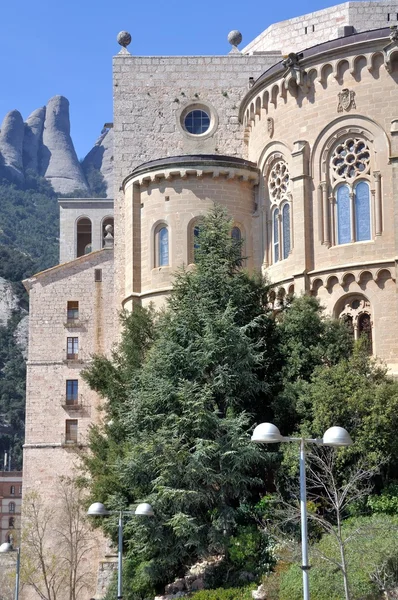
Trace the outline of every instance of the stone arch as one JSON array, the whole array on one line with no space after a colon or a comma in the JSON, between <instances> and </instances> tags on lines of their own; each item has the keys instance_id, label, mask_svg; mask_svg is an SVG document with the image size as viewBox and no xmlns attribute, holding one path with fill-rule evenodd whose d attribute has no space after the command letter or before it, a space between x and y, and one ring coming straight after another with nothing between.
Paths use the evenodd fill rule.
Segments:
<instances>
[{"instance_id":1,"label":"stone arch","mask_svg":"<svg viewBox=\"0 0 398 600\"><path fill-rule=\"evenodd\" d=\"M293 283L288 286L288 295L292 296L293 294L294 296L295 288L294 283Z\"/></svg>"},{"instance_id":2,"label":"stone arch","mask_svg":"<svg viewBox=\"0 0 398 600\"><path fill-rule=\"evenodd\" d=\"M320 278L315 278L312 283L311 290L312 295L317 296L318 292L321 287L323 287L323 280Z\"/></svg>"},{"instance_id":3,"label":"stone arch","mask_svg":"<svg viewBox=\"0 0 398 600\"><path fill-rule=\"evenodd\" d=\"M274 106L275 110L277 107L278 98L279 92L279 85L275 84L272 88L271 93L271 102Z\"/></svg>"},{"instance_id":4,"label":"stone arch","mask_svg":"<svg viewBox=\"0 0 398 600\"><path fill-rule=\"evenodd\" d=\"M375 279L378 287L382 289L384 289L385 285L386 285L387 281L393 281L393 278L390 270L386 268L380 268L376 273Z\"/></svg>"},{"instance_id":5,"label":"stone arch","mask_svg":"<svg viewBox=\"0 0 398 600\"><path fill-rule=\"evenodd\" d=\"M363 55L359 55L354 58L353 65L351 72L351 73L356 81L360 82L362 78L362 72L366 67L368 65L368 61L366 57Z\"/></svg>"},{"instance_id":6,"label":"stone arch","mask_svg":"<svg viewBox=\"0 0 398 600\"><path fill-rule=\"evenodd\" d=\"M103 218L101 222L101 246L104 247L104 242L106 234L105 226L109 225L113 226L112 227L112 235L114 238L114 218L112 215L108 215Z\"/></svg>"},{"instance_id":7,"label":"stone arch","mask_svg":"<svg viewBox=\"0 0 398 600\"><path fill-rule=\"evenodd\" d=\"M262 98L262 107L268 112L269 97L269 93L266 89L266 91L264 91Z\"/></svg>"},{"instance_id":8,"label":"stone arch","mask_svg":"<svg viewBox=\"0 0 398 600\"><path fill-rule=\"evenodd\" d=\"M338 82L342 85L344 82L345 75L349 72L350 68L350 67L349 63L347 59L341 59L336 63L335 72L335 77Z\"/></svg>"},{"instance_id":9,"label":"stone arch","mask_svg":"<svg viewBox=\"0 0 398 600\"><path fill-rule=\"evenodd\" d=\"M350 285L355 282L355 277L353 273L349 272L345 273L344 273L341 280L341 286L347 291Z\"/></svg>"},{"instance_id":10,"label":"stone arch","mask_svg":"<svg viewBox=\"0 0 398 600\"><path fill-rule=\"evenodd\" d=\"M255 106L255 114L259 116L261 119L261 99L259 95L256 99Z\"/></svg>"},{"instance_id":11,"label":"stone arch","mask_svg":"<svg viewBox=\"0 0 398 600\"><path fill-rule=\"evenodd\" d=\"M327 87L329 78L332 76L333 72L333 68L331 64L327 63L328 64L323 65L321 69L320 81L321 85L325 88Z\"/></svg>"},{"instance_id":12,"label":"stone arch","mask_svg":"<svg viewBox=\"0 0 398 600\"><path fill-rule=\"evenodd\" d=\"M381 125L375 121L363 115L342 115L337 118L324 127L319 134L314 143L310 159L310 164L311 176L316 180L321 181L325 179L328 167L328 160L330 152L335 143L342 137L351 134L362 136L371 144L374 151L374 163L371 170L380 170L380 165L388 163L390 152L390 144L389 139L385 131Z\"/></svg>"},{"instance_id":13,"label":"stone arch","mask_svg":"<svg viewBox=\"0 0 398 600\"><path fill-rule=\"evenodd\" d=\"M253 101L250 105L250 121L253 121L255 118L255 111L254 104Z\"/></svg>"},{"instance_id":14,"label":"stone arch","mask_svg":"<svg viewBox=\"0 0 398 600\"><path fill-rule=\"evenodd\" d=\"M374 333L372 311L371 304L368 298L363 293L349 293L338 299L334 307L333 317L344 320L350 328L353 336L356 340L363 336L368 340L368 350L370 355L373 351L374 343L373 341Z\"/></svg>"},{"instance_id":15,"label":"stone arch","mask_svg":"<svg viewBox=\"0 0 398 600\"><path fill-rule=\"evenodd\" d=\"M327 278L326 283L325 287L330 293L336 285L339 285L339 282L337 276L333 275L331 275Z\"/></svg>"},{"instance_id":16,"label":"stone arch","mask_svg":"<svg viewBox=\"0 0 398 600\"><path fill-rule=\"evenodd\" d=\"M368 69L369 71L375 79L379 79L380 73L380 69L384 64L384 57L382 53L383 52L375 52L370 55Z\"/></svg>"},{"instance_id":17,"label":"stone arch","mask_svg":"<svg viewBox=\"0 0 398 600\"><path fill-rule=\"evenodd\" d=\"M76 237L76 257L79 257L89 253L92 251L92 221L88 216L82 215L77 218L75 223Z\"/></svg>"},{"instance_id":18,"label":"stone arch","mask_svg":"<svg viewBox=\"0 0 398 600\"><path fill-rule=\"evenodd\" d=\"M358 282L362 289L366 288L367 284L371 281L373 281L373 275L371 271L364 269L366 270L361 271L358 276Z\"/></svg>"}]
</instances>

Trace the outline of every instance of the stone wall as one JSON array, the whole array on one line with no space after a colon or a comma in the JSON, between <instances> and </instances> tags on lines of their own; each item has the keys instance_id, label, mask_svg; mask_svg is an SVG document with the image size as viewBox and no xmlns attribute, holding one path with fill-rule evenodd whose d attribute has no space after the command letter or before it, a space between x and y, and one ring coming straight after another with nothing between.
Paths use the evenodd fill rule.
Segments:
<instances>
[{"instance_id":1,"label":"stone wall","mask_svg":"<svg viewBox=\"0 0 398 600\"><path fill-rule=\"evenodd\" d=\"M291 52L298 52L321 43L344 36L344 27L349 27L347 33L362 32L398 24L398 2L380 1L361 2L349 2L283 21L271 25L244 48L243 52L248 54L278 49L285 55Z\"/></svg>"}]
</instances>

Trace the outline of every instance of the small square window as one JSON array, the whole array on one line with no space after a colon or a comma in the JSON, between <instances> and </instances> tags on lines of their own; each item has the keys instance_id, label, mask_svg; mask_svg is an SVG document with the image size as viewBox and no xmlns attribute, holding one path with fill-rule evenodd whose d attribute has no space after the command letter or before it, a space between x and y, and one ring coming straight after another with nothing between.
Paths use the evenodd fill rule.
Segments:
<instances>
[{"instance_id":1,"label":"small square window","mask_svg":"<svg viewBox=\"0 0 398 600\"><path fill-rule=\"evenodd\" d=\"M78 341L79 343L78 337L68 337L67 340L67 359L72 360L79 358L78 357Z\"/></svg>"},{"instance_id":2,"label":"small square window","mask_svg":"<svg viewBox=\"0 0 398 600\"><path fill-rule=\"evenodd\" d=\"M68 322L73 321L77 321L79 318L79 302L77 301L68 301L67 304L67 320Z\"/></svg>"},{"instance_id":3,"label":"small square window","mask_svg":"<svg viewBox=\"0 0 398 600\"><path fill-rule=\"evenodd\" d=\"M65 437L65 441L67 442L76 443L78 439L78 420L76 419L69 419L71 420L66 420Z\"/></svg>"},{"instance_id":4,"label":"small square window","mask_svg":"<svg viewBox=\"0 0 398 600\"><path fill-rule=\"evenodd\" d=\"M66 380L66 405L74 405L78 403L78 380Z\"/></svg>"}]
</instances>

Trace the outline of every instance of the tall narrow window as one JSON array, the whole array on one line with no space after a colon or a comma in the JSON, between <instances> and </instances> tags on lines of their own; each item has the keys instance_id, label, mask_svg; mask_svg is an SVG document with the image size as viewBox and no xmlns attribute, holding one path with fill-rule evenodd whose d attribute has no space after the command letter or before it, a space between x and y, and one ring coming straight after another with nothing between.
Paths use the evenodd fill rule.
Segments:
<instances>
[{"instance_id":1,"label":"tall narrow window","mask_svg":"<svg viewBox=\"0 0 398 600\"><path fill-rule=\"evenodd\" d=\"M279 258L279 209L275 209L273 215L273 247L274 263L278 262Z\"/></svg>"},{"instance_id":2,"label":"tall narrow window","mask_svg":"<svg viewBox=\"0 0 398 600\"><path fill-rule=\"evenodd\" d=\"M9 528L14 528L15 524L15 517L10 517L9 520Z\"/></svg>"},{"instance_id":3,"label":"tall narrow window","mask_svg":"<svg viewBox=\"0 0 398 600\"><path fill-rule=\"evenodd\" d=\"M92 251L92 224L90 219L86 218L80 218L77 223L77 252L76 256L79 257L89 253Z\"/></svg>"},{"instance_id":4,"label":"tall narrow window","mask_svg":"<svg viewBox=\"0 0 398 600\"><path fill-rule=\"evenodd\" d=\"M350 202L350 193L348 185L342 185L337 190L337 217L338 239L338 244L345 244L351 242L351 225Z\"/></svg>"},{"instance_id":5,"label":"tall narrow window","mask_svg":"<svg viewBox=\"0 0 398 600\"><path fill-rule=\"evenodd\" d=\"M273 164L268 177L268 192L271 206L272 222L272 242L273 248L272 255L274 264L282 259L287 259L291 251L291 208L290 204L291 198L290 191L290 177L287 163L283 160L279 160Z\"/></svg>"},{"instance_id":6,"label":"tall narrow window","mask_svg":"<svg viewBox=\"0 0 398 600\"><path fill-rule=\"evenodd\" d=\"M285 204L282 211L283 239L283 258L286 259L290 252L290 208L289 204Z\"/></svg>"},{"instance_id":7,"label":"tall narrow window","mask_svg":"<svg viewBox=\"0 0 398 600\"><path fill-rule=\"evenodd\" d=\"M200 240L201 218L199 217L190 222L188 229L188 264L196 263L196 256L200 246Z\"/></svg>"},{"instance_id":8,"label":"tall narrow window","mask_svg":"<svg viewBox=\"0 0 398 600\"><path fill-rule=\"evenodd\" d=\"M155 233L155 267L169 266L169 234L168 229L166 225L161 225L156 228Z\"/></svg>"},{"instance_id":9,"label":"tall narrow window","mask_svg":"<svg viewBox=\"0 0 398 600\"><path fill-rule=\"evenodd\" d=\"M241 237L242 237L240 228L236 226L235 225L232 229L231 234L232 239L236 240L237 241L241 241Z\"/></svg>"},{"instance_id":10,"label":"tall narrow window","mask_svg":"<svg viewBox=\"0 0 398 600\"><path fill-rule=\"evenodd\" d=\"M70 322L77 321L79 318L79 302L77 301L68 301L67 304L67 321Z\"/></svg>"},{"instance_id":11,"label":"tall narrow window","mask_svg":"<svg viewBox=\"0 0 398 600\"><path fill-rule=\"evenodd\" d=\"M358 316L358 336L366 340L366 347L369 354L372 354L372 334L371 319L369 314L365 313Z\"/></svg>"},{"instance_id":12,"label":"tall narrow window","mask_svg":"<svg viewBox=\"0 0 398 600\"><path fill-rule=\"evenodd\" d=\"M15 513L15 504L14 502L10 502L9 505L9 513Z\"/></svg>"},{"instance_id":13,"label":"tall narrow window","mask_svg":"<svg viewBox=\"0 0 398 600\"><path fill-rule=\"evenodd\" d=\"M79 342L78 337L68 337L67 340L67 359L71 360L79 358L78 357L78 345L79 347L78 340Z\"/></svg>"},{"instance_id":14,"label":"tall narrow window","mask_svg":"<svg viewBox=\"0 0 398 600\"><path fill-rule=\"evenodd\" d=\"M356 237L356 241L365 241L371 239L370 222L370 196L369 185L366 181L361 181L355 185L354 191L355 197Z\"/></svg>"},{"instance_id":15,"label":"tall narrow window","mask_svg":"<svg viewBox=\"0 0 398 600\"><path fill-rule=\"evenodd\" d=\"M371 154L370 149L366 141L360 138L350 137L345 140L339 142L333 152L330 164L330 179L336 204L336 234L337 244L345 244L355 242L372 240L371 225L370 184L369 186Z\"/></svg>"},{"instance_id":16,"label":"tall narrow window","mask_svg":"<svg viewBox=\"0 0 398 600\"><path fill-rule=\"evenodd\" d=\"M78 420L76 419L68 419L70 420L66 420L65 435L65 441L71 443L76 443L78 440Z\"/></svg>"},{"instance_id":17,"label":"tall narrow window","mask_svg":"<svg viewBox=\"0 0 398 600\"><path fill-rule=\"evenodd\" d=\"M66 405L74 405L78 403L78 380L67 380L66 383Z\"/></svg>"},{"instance_id":18,"label":"tall narrow window","mask_svg":"<svg viewBox=\"0 0 398 600\"><path fill-rule=\"evenodd\" d=\"M10 488L10 495L15 495L15 487L13 484Z\"/></svg>"}]
</instances>

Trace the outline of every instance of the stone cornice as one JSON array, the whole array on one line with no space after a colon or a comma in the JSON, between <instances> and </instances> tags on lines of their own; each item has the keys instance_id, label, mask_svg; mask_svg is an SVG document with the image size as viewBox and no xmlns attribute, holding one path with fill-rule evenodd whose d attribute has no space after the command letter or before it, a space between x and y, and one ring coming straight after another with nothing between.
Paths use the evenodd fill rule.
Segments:
<instances>
[{"instance_id":1,"label":"stone cornice","mask_svg":"<svg viewBox=\"0 0 398 600\"><path fill-rule=\"evenodd\" d=\"M199 177L206 175L211 175L215 178L223 177L227 179L239 179L243 181L248 181L255 185L259 182L259 171L256 164L246 160L235 157L212 155L188 155L184 156L170 157L148 162L138 167L128 176L124 180L122 185L124 189L134 184L145 185L161 180L186 179L190 176Z\"/></svg>"}]
</instances>

